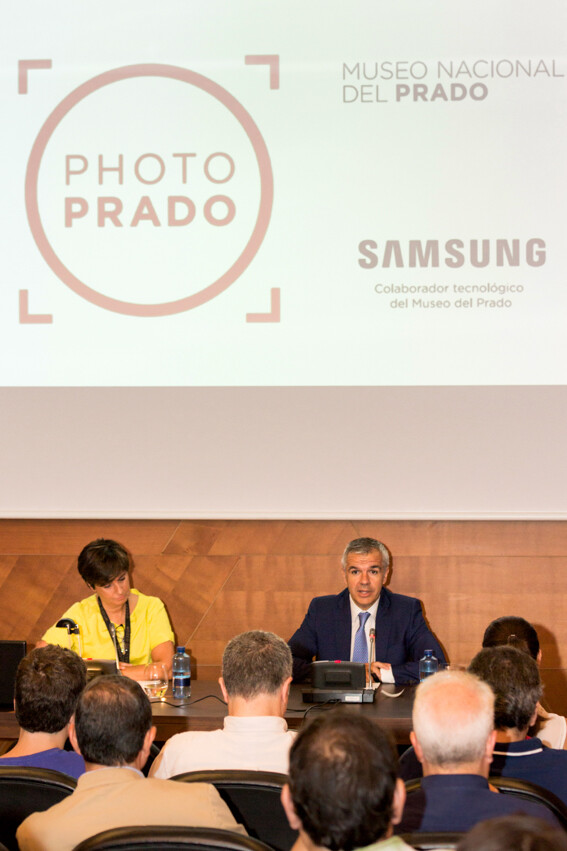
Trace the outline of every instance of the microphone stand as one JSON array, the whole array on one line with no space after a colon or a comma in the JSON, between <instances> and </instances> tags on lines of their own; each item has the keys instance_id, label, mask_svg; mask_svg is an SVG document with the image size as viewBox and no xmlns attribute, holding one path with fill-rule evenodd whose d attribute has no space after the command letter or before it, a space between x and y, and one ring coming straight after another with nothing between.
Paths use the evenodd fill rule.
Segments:
<instances>
[{"instance_id":1,"label":"microphone stand","mask_svg":"<svg viewBox=\"0 0 567 851\"><path fill-rule=\"evenodd\" d=\"M369 632L369 638L370 642L369 651L368 676L368 688L373 688L373 683L371 670L371 666L375 659L375 629L371 628Z\"/></svg>"},{"instance_id":2,"label":"microphone stand","mask_svg":"<svg viewBox=\"0 0 567 851\"><path fill-rule=\"evenodd\" d=\"M366 688L363 689L362 700L363 703L370 703L374 702L375 694L375 690L373 687L371 669L371 665L374 660L375 650L375 629L371 628L369 632L370 645L369 646L368 669L368 678Z\"/></svg>"},{"instance_id":3,"label":"microphone stand","mask_svg":"<svg viewBox=\"0 0 567 851\"><path fill-rule=\"evenodd\" d=\"M66 628L68 635L73 634L78 636L79 654L78 654L81 658L83 657L81 636L80 631L79 625L75 621L70 618L62 618L54 625L58 628Z\"/></svg>"}]
</instances>

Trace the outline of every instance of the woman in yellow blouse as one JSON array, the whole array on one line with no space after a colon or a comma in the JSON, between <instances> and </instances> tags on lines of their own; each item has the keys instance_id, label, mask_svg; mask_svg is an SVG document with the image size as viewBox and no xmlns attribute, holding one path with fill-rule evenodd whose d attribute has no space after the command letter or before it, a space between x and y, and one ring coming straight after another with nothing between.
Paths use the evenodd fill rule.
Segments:
<instances>
[{"instance_id":1,"label":"woman in yellow blouse","mask_svg":"<svg viewBox=\"0 0 567 851\"><path fill-rule=\"evenodd\" d=\"M70 647L85 658L115 660L118 651L121 672L134 679L143 679L145 665L152 661L164 663L171 678L171 665L174 651L173 634L164 605L159 598L145 595L130 587L130 556L124 547L115 541L101 538L89 543L78 556L78 568L80 575L94 594L73 605L61 616L77 622L81 635L68 635L62 628L52 627L46 631L38 645L53 644ZM113 636L116 638L116 652Z\"/></svg>"}]
</instances>

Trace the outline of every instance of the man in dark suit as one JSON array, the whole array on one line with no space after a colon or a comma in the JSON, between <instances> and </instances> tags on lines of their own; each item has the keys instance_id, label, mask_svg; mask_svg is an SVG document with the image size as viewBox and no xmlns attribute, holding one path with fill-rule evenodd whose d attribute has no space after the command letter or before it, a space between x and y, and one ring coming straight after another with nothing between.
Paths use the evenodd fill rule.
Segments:
<instances>
[{"instance_id":1,"label":"man in dark suit","mask_svg":"<svg viewBox=\"0 0 567 851\"><path fill-rule=\"evenodd\" d=\"M371 671L383 682L414 683L419 681L418 664L426 649L431 649L439 662L446 661L442 649L426 625L419 600L391 592L383 587L388 577L390 566L390 553L384 544L372 538L365 537L353 540L347 546L343 555L342 562L347 588L339 594L317 597L312 600L303 622L289 641L294 663L294 681L303 681L310 674L310 664L313 659L322 660L364 661L368 659L369 631L375 629L375 660Z\"/></svg>"}]
</instances>

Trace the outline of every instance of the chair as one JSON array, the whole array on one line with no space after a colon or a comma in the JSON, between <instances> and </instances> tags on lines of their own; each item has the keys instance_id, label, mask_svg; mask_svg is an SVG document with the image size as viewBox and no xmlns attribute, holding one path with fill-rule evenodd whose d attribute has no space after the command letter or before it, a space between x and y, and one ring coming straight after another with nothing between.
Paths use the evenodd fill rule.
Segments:
<instances>
[{"instance_id":1,"label":"chair","mask_svg":"<svg viewBox=\"0 0 567 851\"><path fill-rule=\"evenodd\" d=\"M147 760L142 770L144 776L148 777L150 769L154 761L161 752L161 747L154 741L151 746L149 755Z\"/></svg>"},{"instance_id":2,"label":"chair","mask_svg":"<svg viewBox=\"0 0 567 851\"><path fill-rule=\"evenodd\" d=\"M147 826L121 827L103 831L83 841L73 851L151 851L186 851L190 849L194 851L271 851L268 846L256 839L226 830L196 827L177 827L169 825L165 826Z\"/></svg>"},{"instance_id":3,"label":"chair","mask_svg":"<svg viewBox=\"0 0 567 851\"><path fill-rule=\"evenodd\" d=\"M399 769L401 777L404 778L404 774L409 774L410 778L413 779L422 776L422 766L417 759L413 746L408 746L399 757Z\"/></svg>"},{"instance_id":4,"label":"chair","mask_svg":"<svg viewBox=\"0 0 567 851\"><path fill-rule=\"evenodd\" d=\"M416 778L409 780L405 781L406 796L419 790L421 787L421 782L422 778Z\"/></svg>"},{"instance_id":5,"label":"chair","mask_svg":"<svg viewBox=\"0 0 567 851\"><path fill-rule=\"evenodd\" d=\"M511 777L492 776L488 778L490 784L497 788L501 793L514 795L524 799L544 805L552 812L565 830L567 830L567 807L560 798L550 791L538 785L525 780Z\"/></svg>"},{"instance_id":6,"label":"chair","mask_svg":"<svg viewBox=\"0 0 567 851\"><path fill-rule=\"evenodd\" d=\"M459 841L466 834L457 832L440 832L405 833L400 835L401 839L413 848L419 851L431 851L434 849L455 849Z\"/></svg>"},{"instance_id":7,"label":"chair","mask_svg":"<svg viewBox=\"0 0 567 851\"><path fill-rule=\"evenodd\" d=\"M11 851L18 851L15 835L18 827L27 816L34 812L46 810L72 793L76 786L76 779L57 771L39 768L11 766L13 767L0 767L0 841Z\"/></svg>"},{"instance_id":8,"label":"chair","mask_svg":"<svg viewBox=\"0 0 567 851\"><path fill-rule=\"evenodd\" d=\"M267 844L277 851L289 851L299 834L289 826L280 798L282 786L287 782L287 775L270 772L243 770L204 770L188 772L177 775L171 779L182 782L199 782L212 783L228 806L236 820L244 826L249 836L256 838Z\"/></svg>"}]
</instances>

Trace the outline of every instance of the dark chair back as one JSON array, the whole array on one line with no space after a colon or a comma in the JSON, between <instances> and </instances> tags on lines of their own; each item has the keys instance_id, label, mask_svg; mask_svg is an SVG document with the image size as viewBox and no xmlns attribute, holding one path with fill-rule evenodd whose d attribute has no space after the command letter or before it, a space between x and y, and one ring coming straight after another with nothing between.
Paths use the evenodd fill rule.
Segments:
<instances>
[{"instance_id":1,"label":"dark chair back","mask_svg":"<svg viewBox=\"0 0 567 851\"><path fill-rule=\"evenodd\" d=\"M74 851L151 851L186 851L190 849L194 851L271 851L267 845L255 839L230 831L218 829L195 827L177 827L169 825L165 826L146 826L124 827L107 830L88 838L75 847Z\"/></svg>"},{"instance_id":2,"label":"dark chair back","mask_svg":"<svg viewBox=\"0 0 567 851\"><path fill-rule=\"evenodd\" d=\"M413 746L409 746L399 757L399 776L405 781L422 777L423 773L421 764L417 759Z\"/></svg>"},{"instance_id":3,"label":"dark chair back","mask_svg":"<svg viewBox=\"0 0 567 851\"><path fill-rule=\"evenodd\" d=\"M514 795L527 800L544 805L552 812L565 830L567 830L567 807L560 798L550 791L538 785L522 779L507 777L494 777L492 776L488 778L490 784L497 788L501 793Z\"/></svg>"},{"instance_id":4,"label":"dark chair back","mask_svg":"<svg viewBox=\"0 0 567 851\"><path fill-rule=\"evenodd\" d=\"M400 838L413 848L419 851L432 851L435 849L455 849L459 841L466 834L457 832L424 832L420 833L408 833L400 835Z\"/></svg>"},{"instance_id":5,"label":"dark chair back","mask_svg":"<svg viewBox=\"0 0 567 851\"><path fill-rule=\"evenodd\" d=\"M11 851L18 851L15 835L18 827L27 816L34 812L46 810L72 793L76 786L76 779L54 770L26 767L0 767L0 841Z\"/></svg>"},{"instance_id":6,"label":"dark chair back","mask_svg":"<svg viewBox=\"0 0 567 851\"><path fill-rule=\"evenodd\" d=\"M161 751L161 747L154 742L153 742L150 748L150 753L148 759L145 764L142 770L144 776L148 777L150 769L154 761L159 755Z\"/></svg>"},{"instance_id":7,"label":"dark chair back","mask_svg":"<svg viewBox=\"0 0 567 851\"><path fill-rule=\"evenodd\" d=\"M236 770L208 770L189 772L175 776L173 780L183 782L201 782L212 783L228 806L236 820L244 826L249 836L256 838L267 844L277 851L290 851L299 834L290 828L280 798L282 786L288 781L286 775L271 772Z\"/></svg>"}]
</instances>

